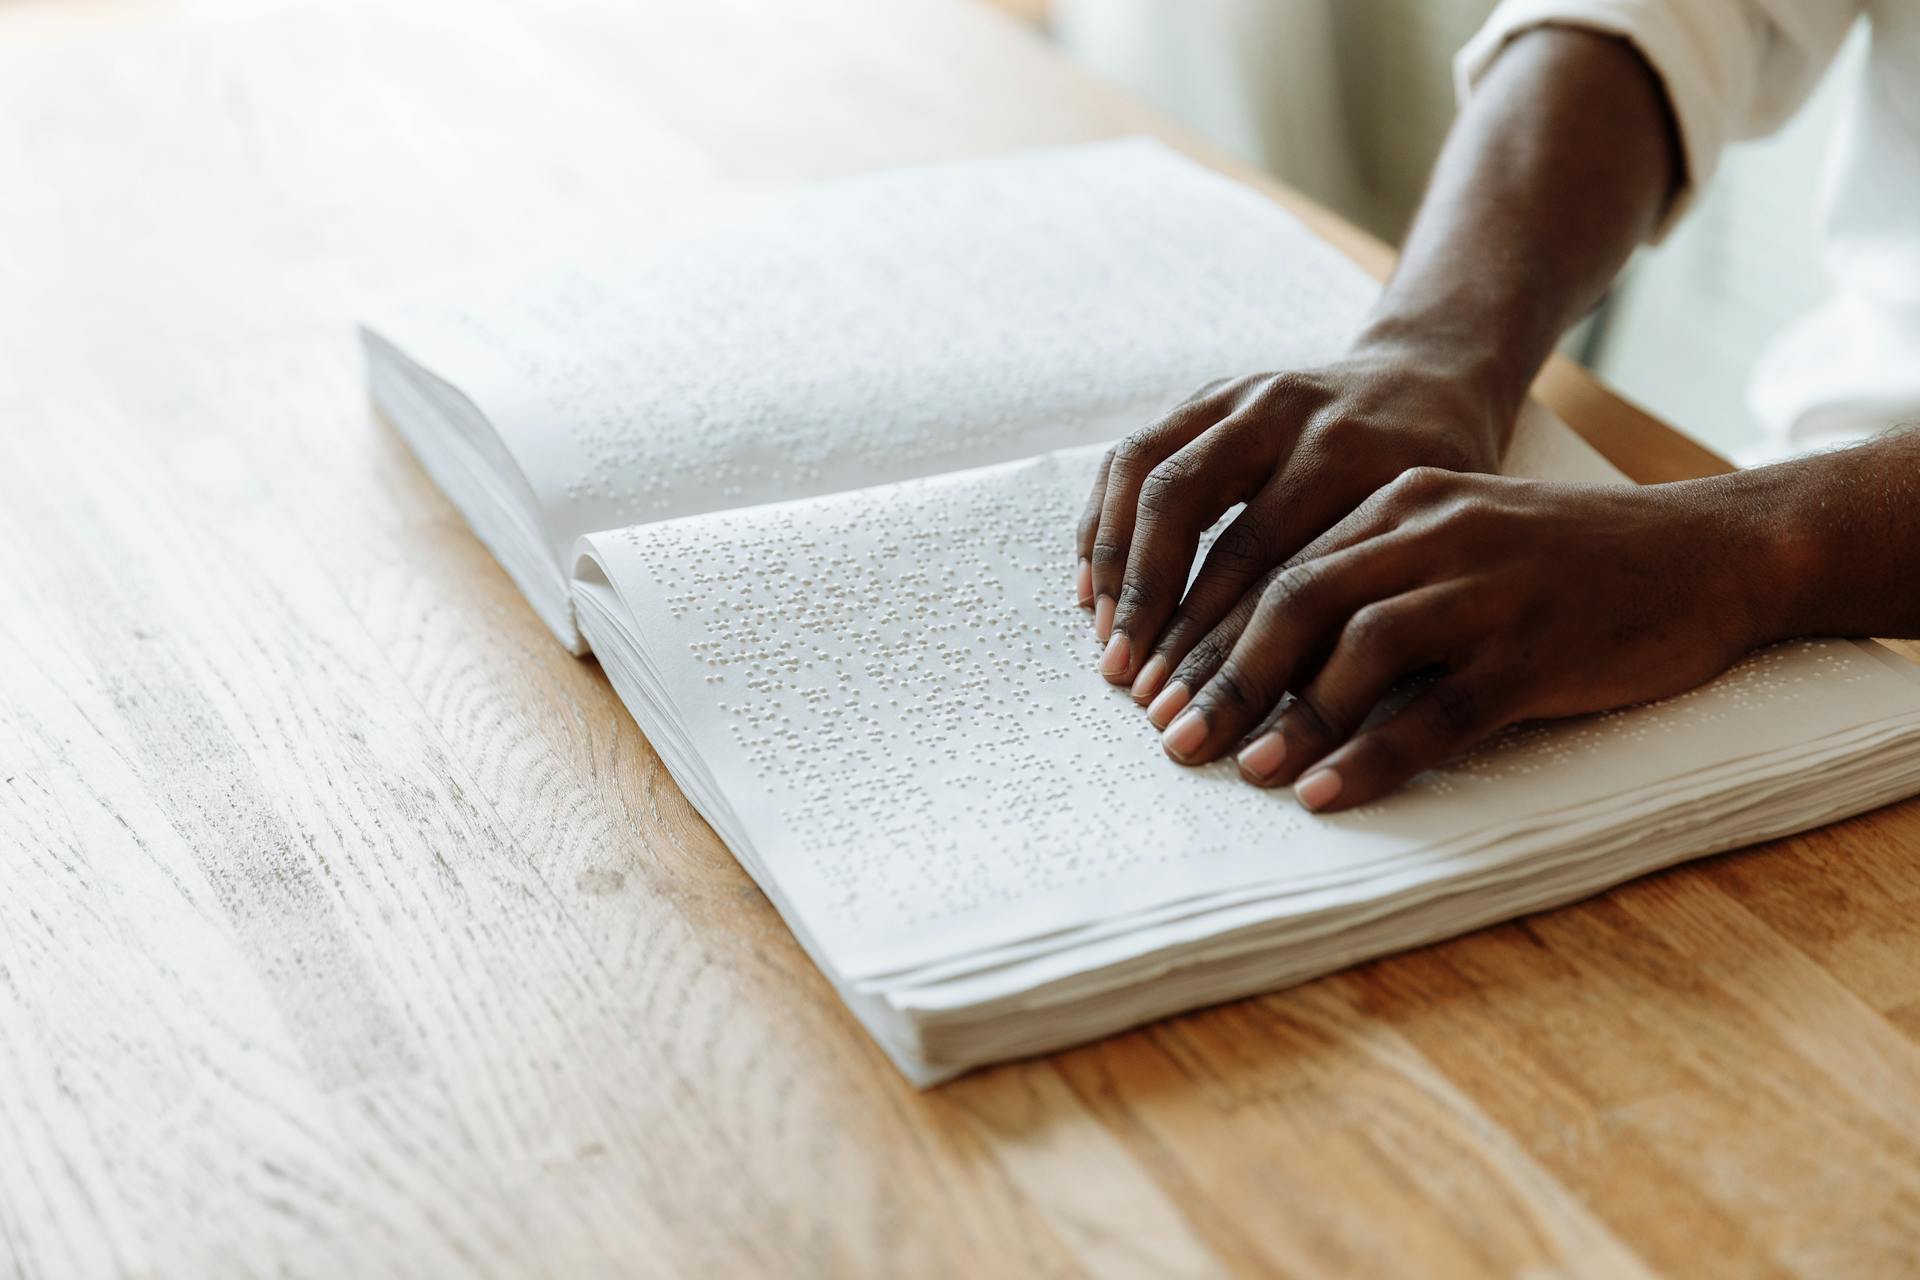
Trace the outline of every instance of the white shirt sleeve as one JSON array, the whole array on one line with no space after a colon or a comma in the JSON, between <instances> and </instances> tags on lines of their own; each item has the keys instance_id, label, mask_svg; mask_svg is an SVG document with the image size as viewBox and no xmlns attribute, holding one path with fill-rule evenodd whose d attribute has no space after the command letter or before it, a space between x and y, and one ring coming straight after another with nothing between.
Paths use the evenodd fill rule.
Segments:
<instances>
[{"instance_id":1,"label":"white shirt sleeve","mask_svg":"<svg viewBox=\"0 0 1920 1280\"><path fill-rule=\"evenodd\" d=\"M1653 238L1661 238L1713 173L1727 144L1771 132L1792 115L1817 83L1865 5L1865 0L1503 0L1484 26L1459 53L1453 70L1462 103L1511 38L1542 25L1574 26L1605 32L1631 41L1663 82L1677 122L1685 164L1685 183Z\"/></svg>"}]
</instances>

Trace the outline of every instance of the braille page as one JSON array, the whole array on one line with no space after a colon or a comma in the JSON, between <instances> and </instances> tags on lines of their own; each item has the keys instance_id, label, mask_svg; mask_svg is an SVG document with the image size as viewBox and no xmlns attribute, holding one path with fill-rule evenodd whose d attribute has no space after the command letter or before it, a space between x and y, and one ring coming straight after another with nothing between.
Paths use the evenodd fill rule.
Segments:
<instances>
[{"instance_id":1,"label":"braille page","mask_svg":"<svg viewBox=\"0 0 1920 1280\"><path fill-rule=\"evenodd\" d=\"M1371 279L1267 199L1148 140L1128 140L873 175L822 184L634 261L600 251L491 281L467 279L371 317L368 329L475 403L531 484L557 565L582 533L689 514L855 488L1118 438L1214 378L1319 362L1342 348L1377 290Z\"/></svg>"},{"instance_id":2,"label":"braille page","mask_svg":"<svg viewBox=\"0 0 1920 1280\"><path fill-rule=\"evenodd\" d=\"M1618 797L1553 813L1548 846L1535 837L1518 846L1512 838L1474 852L1429 848L1399 867L1367 864L1364 883L1260 885L1104 921L1097 926L1051 933L1019 945L969 953L947 964L913 969L910 983L923 989L911 1003L954 1007L990 993L1029 993L1042 984L1075 981L1088 970L1168 953L1245 950L1249 938L1271 939L1278 923L1292 947L1437 899L1461 900L1499 892L1518 893L1523 911L1549 902L1554 885L1571 878L1597 889L1672 863L1804 829L1904 797L1920 784L1920 719L1910 709L1863 733L1851 731L1681 776L1622 801ZM868 980L898 998L905 990L890 975Z\"/></svg>"},{"instance_id":3,"label":"braille page","mask_svg":"<svg viewBox=\"0 0 1920 1280\"><path fill-rule=\"evenodd\" d=\"M591 537L586 544L625 604L671 717L729 807L729 819L844 979L897 971L1190 898L1266 882L1334 883L1444 847L1668 784L1678 777L1920 709L1920 683L1842 643L1779 647L1718 682L1670 703L1552 726L1531 726L1422 779L1389 801L1349 815L1318 819L1281 792L1246 787L1230 762L1193 770L1168 761L1138 707L1095 674L1096 643L1086 614L1071 602L1067 539L1098 455L1085 450L883 488L639 527Z\"/></svg>"}]
</instances>

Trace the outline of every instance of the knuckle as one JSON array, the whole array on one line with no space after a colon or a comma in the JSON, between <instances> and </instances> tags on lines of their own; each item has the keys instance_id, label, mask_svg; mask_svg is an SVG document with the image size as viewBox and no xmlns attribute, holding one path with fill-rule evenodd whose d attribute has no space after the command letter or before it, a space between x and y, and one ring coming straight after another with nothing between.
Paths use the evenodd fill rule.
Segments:
<instances>
[{"instance_id":1,"label":"knuckle","mask_svg":"<svg viewBox=\"0 0 1920 1280\"><path fill-rule=\"evenodd\" d=\"M1314 444L1330 457L1351 458L1364 455L1360 451L1375 448L1374 437L1378 434L1375 423L1357 413L1338 411L1338 407L1332 407L1315 417L1307 430Z\"/></svg>"},{"instance_id":2,"label":"knuckle","mask_svg":"<svg viewBox=\"0 0 1920 1280\"><path fill-rule=\"evenodd\" d=\"M1192 688L1208 678L1223 664L1226 656L1226 646L1218 636L1209 634L1198 641L1180 664L1173 678Z\"/></svg>"},{"instance_id":3,"label":"knuckle","mask_svg":"<svg viewBox=\"0 0 1920 1280\"><path fill-rule=\"evenodd\" d=\"M1250 388L1247 403L1256 409L1259 417L1269 430L1275 422L1286 422L1298 433L1304 434L1313 431L1312 424L1316 411L1328 402L1329 392L1311 375L1299 372L1282 372L1266 376L1257 386Z\"/></svg>"},{"instance_id":4,"label":"knuckle","mask_svg":"<svg viewBox=\"0 0 1920 1280\"><path fill-rule=\"evenodd\" d=\"M1208 687L1208 700L1211 704L1228 710L1250 712L1257 709L1254 688L1246 673L1234 662L1226 661L1214 675Z\"/></svg>"},{"instance_id":5,"label":"knuckle","mask_svg":"<svg viewBox=\"0 0 1920 1280\"><path fill-rule=\"evenodd\" d=\"M1264 376L1258 389L1262 399L1283 402L1296 402L1304 398L1319 395L1320 385L1310 373L1298 370L1284 370Z\"/></svg>"},{"instance_id":6,"label":"knuckle","mask_svg":"<svg viewBox=\"0 0 1920 1280\"><path fill-rule=\"evenodd\" d=\"M1110 466L1116 475L1132 476L1149 469L1158 461L1158 434L1152 427L1132 432L1115 445L1110 456Z\"/></svg>"},{"instance_id":7,"label":"knuckle","mask_svg":"<svg viewBox=\"0 0 1920 1280\"><path fill-rule=\"evenodd\" d=\"M1402 472L1389 484L1389 491L1402 501L1417 504L1435 500L1450 492L1458 474L1438 467L1416 466Z\"/></svg>"},{"instance_id":8,"label":"knuckle","mask_svg":"<svg viewBox=\"0 0 1920 1280\"><path fill-rule=\"evenodd\" d=\"M1286 612L1310 607L1317 592L1321 573L1313 562L1290 566L1272 576L1262 591L1261 600L1263 609L1272 612Z\"/></svg>"},{"instance_id":9,"label":"knuckle","mask_svg":"<svg viewBox=\"0 0 1920 1280\"><path fill-rule=\"evenodd\" d=\"M1271 382L1274 375L1256 372L1222 379L1215 385L1212 394L1217 397L1237 403L1244 403L1250 397L1258 397Z\"/></svg>"},{"instance_id":10,"label":"knuckle","mask_svg":"<svg viewBox=\"0 0 1920 1280\"><path fill-rule=\"evenodd\" d=\"M1117 601L1117 617L1123 618L1155 608L1160 597L1152 582L1130 571L1128 579L1123 585Z\"/></svg>"},{"instance_id":11,"label":"knuckle","mask_svg":"<svg viewBox=\"0 0 1920 1280\"><path fill-rule=\"evenodd\" d=\"M1146 475L1141 488L1139 506L1143 513L1154 515L1172 514L1179 506L1185 487L1186 476L1183 468L1169 459L1157 465Z\"/></svg>"},{"instance_id":12,"label":"knuckle","mask_svg":"<svg viewBox=\"0 0 1920 1280\"><path fill-rule=\"evenodd\" d=\"M1448 526L1457 532L1465 533L1489 530L1500 522L1501 512L1495 503L1483 495L1477 495L1471 492L1465 492L1457 495L1444 512L1443 519Z\"/></svg>"},{"instance_id":13,"label":"knuckle","mask_svg":"<svg viewBox=\"0 0 1920 1280\"><path fill-rule=\"evenodd\" d=\"M1356 612L1343 629L1340 643L1357 657L1391 659L1403 650L1407 637L1405 613L1382 602L1365 606Z\"/></svg>"},{"instance_id":14,"label":"knuckle","mask_svg":"<svg viewBox=\"0 0 1920 1280\"><path fill-rule=\"evenodd\" d=\"M1094 569L1102 571L1111 570L1118 571L1126 566L1130 545L1110 538L1096 538L1092 545L1090 558Z\"/></svg>"},{"instance_id":15,"label":"knuckle","mask_svg":"<svg viewBox=\"0 0 1920 1280\"><path fill-rule=\"evenodd\" d=\"M1208 559L1219 568L1236 572L1256 572L1268 568L1269 555L1266 550L1267 538L1264 530L1244 514L1222 531L1209 550Z\"/></svg>"}]
</instances>

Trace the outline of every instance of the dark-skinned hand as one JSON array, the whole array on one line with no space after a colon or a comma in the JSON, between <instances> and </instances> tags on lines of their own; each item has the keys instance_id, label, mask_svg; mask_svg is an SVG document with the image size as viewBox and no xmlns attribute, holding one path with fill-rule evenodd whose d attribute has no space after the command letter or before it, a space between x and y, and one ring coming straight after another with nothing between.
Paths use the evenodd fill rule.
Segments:
<instances>
[{"instance_id":1,"label":"dark-skinned hand","mask_svg":"<svg viewBox=\"0 0 1920 1280\"><path fill-rule=\"evenodd\" d=\"M1264 374L1211 384L1153 424L1121 441L1101 464L1078 530L1077 594L1081 604L1094 610L1097 634L1106 645L1100 670L1112 682L1130 684L1137 701L1152 700L1175 663L1226 616L1256 584L1404 470L1419 466L1486 471L1497 465L1501 436L1512 413L1476 391L1471 380L1443 373L1390 348L1362 348L1333 365L1307 372ZM1215 541L1190 589L1187 578L1202 535L1230 508L1246 503Z\"/></svg>"},{"instance_id":2,"label":"dark-skinned hand","mask_svg":"<svg viewBox=\"0 0 1920 1280\"><path fill-rule=\"evenodd\" d=\"M1780 631L1769 619L1769 581L1754 566L1788 563L1762 523L1708 482L1650 487L1569 485L1421 468L1404 472L1242 598L1202 637L1179 649L1173 676L1150 711L1169 756L1196 765L1236 750L1243 777L1263 787L1291 783L1307 807L1328 812L1370 802L1513 722L1599 711L1679 693L1711 678ZM1435 675L1404 707L1373 727L1360 727L1391 689L1416 672Z\"/></svg>"}]
</instances>

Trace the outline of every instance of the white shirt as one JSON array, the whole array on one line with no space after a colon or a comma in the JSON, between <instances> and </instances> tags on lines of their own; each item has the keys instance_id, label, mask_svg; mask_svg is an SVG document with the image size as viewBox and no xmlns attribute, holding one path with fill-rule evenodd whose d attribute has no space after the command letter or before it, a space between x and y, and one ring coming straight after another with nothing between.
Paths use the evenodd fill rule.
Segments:
<instances>
[{"instance_id":1,"label":"white shirt","mask_svg":"<svg viewBox=\"0 0 1920 1280\"><path fill-rule=\"evenodd\" d=\"M1510 38L1544 24L1580 26L1619 35L1635 45L1665 83L1678 125L1688 174L1667 223L1682 215L1693 193L1710 179L1727 144L1777 129L1804 102L1857 20L1870 22L1871 44L1866 70L1839 124L1821 203L1832 297L1789 330L1760 360L1753 380L1750 399L1768 439L1756 457L1773 457L1859 439L1896 426L1920 423L1920 0L1505 0L1456 59L1456 80L1463 99Z\"/></svg>"}]
</instances>

